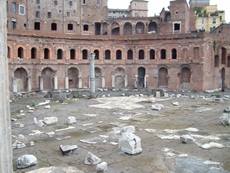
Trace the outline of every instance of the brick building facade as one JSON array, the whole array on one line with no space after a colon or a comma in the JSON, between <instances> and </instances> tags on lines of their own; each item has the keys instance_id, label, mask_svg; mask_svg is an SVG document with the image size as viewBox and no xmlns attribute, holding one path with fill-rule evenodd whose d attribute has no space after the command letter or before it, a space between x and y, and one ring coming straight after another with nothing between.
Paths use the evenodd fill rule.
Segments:
<instances>
[{"instance_id":1,"label":"brick building facade","mask_svg":"<svg viewBox=\"0 0 230 173\"><path fill-rule=\"evenodd\" d=\"M96 88L115 88L119 89L128 88L148 88L152 89L163 88L170 90L178 90L182 89L199 91L224 87L230 88L230 40L229 35L224 34L229 32L229 28L227 24L224 29L218 28L213 33L200 33L194 32L194 16L187 3L186 0L176 0L170 2L169 10L162 10L159 16L149 17L134 17L108 18L107 0L32 0L28 1L24 0L8 0L8 52L10 75L10 88L12 92L46 91L57 89L80 89L89 87L89 64L88 55L94 51L96 58L95 62L96 82Z\"/></svg>"}]
</instances>

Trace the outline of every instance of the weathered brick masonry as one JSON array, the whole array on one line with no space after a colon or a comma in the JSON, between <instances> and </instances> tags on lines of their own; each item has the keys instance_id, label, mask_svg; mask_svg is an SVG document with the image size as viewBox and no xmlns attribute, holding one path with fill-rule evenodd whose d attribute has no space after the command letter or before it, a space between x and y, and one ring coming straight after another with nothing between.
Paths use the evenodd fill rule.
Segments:
<instances>
[{"instance_id":1,"label":"weathered brick masonry","mask_svg":"<svg viewBox=\"0 0 230 173\"><path fill-rule=\"evenodd\" d=\"M39 11L41 16L39 19L34 15L38 4L34 0L28 3L21 1L17 3L26 4L27 14L24 16L16 15L9 11L8 20L8 52L10 75L10 89L14 92L19 92L60 89L68 89L89 88L89 64L88 55L93 51L96 55L96 88L164 88L170 90L186 89L199 91L224 87L230 88L230 78L229 74L230 64L230 42L229 35L230 29L228 25L223 25L218 28L212 33L200 33L194 32L193 20L194 16L185 0L177 0L170 3L169 11L163 10L159 16L151 17L129 17L113 19L107 19L107 4L106 0L100 1L99 6L96 0L86 1L84 5L79 1L72 1L72 9L64 8L63 7L67 1L57 1L57 6L53 7L51 0L45 7L43 0L39 1L40 6ZM15 18L17 22L17 27L13 26L12 18ZM52 18L47 17L49 12L52 12ZM9 0L8 6L14 1Z\"/></svg>"}]
</instances>

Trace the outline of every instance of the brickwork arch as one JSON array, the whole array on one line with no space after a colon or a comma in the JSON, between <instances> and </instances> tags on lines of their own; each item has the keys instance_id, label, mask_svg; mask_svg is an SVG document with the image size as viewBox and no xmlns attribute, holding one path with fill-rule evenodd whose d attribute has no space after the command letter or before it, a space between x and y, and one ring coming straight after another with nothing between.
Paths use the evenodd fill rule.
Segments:
<instances>
[{"instance_id":1,"label":"brickwork arch","mask_svg":"<svg viewBox=\"0 0 230 173\"><path fill-rule=\"evenodd\" d=\"M50 67L45 67L41 72L41 76L43 80L43 89L47 91L55 89L54 88L54 78L56 74L56 72Z\"/></svg>"},{"instance_id":2,"label":"brickwork arch","mask_svg":"<svg viewBox=\"0 0 230 173\"><path fill-rule=\"evenodd\" d=\"M101 88L102 88L102 77L103 79L102 69L98 67L95 67L95 87L96 89Z\"/></svg>"},{"instance_id":3,"label":"brickwork arch","mask_svg":"<svg viewBox=\"0 0 230 173\"><path fill-rule=\"evenodd\" d=\"M70 89L74 89L79 88L79 72L78 68L74 67L70 67L69 69L68 67L68 73L69 87Z\"/></svg>"},{"instance_id":4,"label":"brickwork arch","mask_svg":"<svg viewBox=\"0 0 230 173\"><path fill-rule=\"evenodd\" d=\"M165 67L161 67L158 72L158 87L161 88L167 88L168 86L168 77L169 79L168 74L168 69Z\"/></svg>"},{"instance_id":5,"label":"brickwork arch","mask_svg":"<svg viewBox=\"0 0 230 173\"><path fill-rule=\"evenodd\" d=\"M113 22L111 26L111 35L120 35L120 27L119 23L115 22Z\"/></svg>"},{"instance_id":6,"label":"brickwork arch","mask_svg":"<svg viewBox=\"0 0 230 173\"><path fill-rule=\"evenodd\" d=\"M117 89L121 89L125 88L126 73L124 68L122 67L118 67L114 70L113 75L114 73L114 87Z\"/></svg>"},{"instance_id":7,"label":"brickwork arch","mask_svg":"<svg viewBox=\"0 0 230 173\"><path fill-rule=\"evenodd\" d=\"M144 88L145 86L145 81L146 73L146 69L143 67L139 67L137 70L137 75L138 73L137 78L137 87L140 88Z\"/></svg>"},{"instance_id":8,"label":"brickwork arch","mask_svg":"<svg viewBox=\"0 0 230 173\"><path fill-rule=\"evenodd\" d=\"M126 35L132 35L133 30L132 25L130 22L126 22L124 25L123 30L123 34Z\"/></svg>"},{"instance_id":9,"label":"brickwork arch","mask_svg":"<svg viewBox=\"0 0 230 173\"><path fill-rule=\"evenodd\" d=\"M28 74L26 70L24 69L26 68L20 67L18 68L14 71L14 80L13 84L16 85L13 87L16 87L16 91L19 92L27 92L28 90Z\"/></svg>"},{"instance_id":10,"label":"brickwork arch","mask_svg":"<svg viewBox=\"0 0 230 173\"><path fill-rule=\"evenodd\" d=\"M136 25L136 29L135 27L136 34L144 34L145 32L145 24L142 22L137 22Z\"/></svg>"}]
</instances>

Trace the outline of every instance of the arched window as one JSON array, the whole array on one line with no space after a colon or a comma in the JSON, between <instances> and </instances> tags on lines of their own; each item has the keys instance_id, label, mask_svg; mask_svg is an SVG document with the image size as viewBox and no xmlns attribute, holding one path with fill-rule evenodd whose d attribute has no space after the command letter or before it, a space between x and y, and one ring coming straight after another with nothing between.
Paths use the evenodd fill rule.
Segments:
<instances>
[{"instance_id":1,"label":"arched window","mask_svg":"<svg viewBox=\"0 0 230 173\"><path fill-rule=\"evenodd\" d=\"M105 53L105 58L106 60L110 60L111 58L111 51L110 50L106 50Z\"/></svg>"},{"instance_id":2,"label":"arched window","mask_svg":"<svg viewBox=\"0 0 230 173\"><path fill-rule=\"evenodd\" d=\"M57 29L57 24L56 23L52 23L51 25L51 29L52 31L56 31Z\"/></svg>"},{"instance_id":3,"label":"arched window","mask_svg":"<svg viewBox=\"0 0 230 173\"><path fill-rule=\"evenodd\" d=\"M36 48L32 48L31 51L31 59L36 59L37 57L37 49Z\"/></svg>"},{"instance_id":4,"label":"arched window","mask_svg":"<svg viewBox=\"0 0 230 173\"><path fill-rule=\"evenodd\" d=\"M111 27L112 31L111 29L111 34L114 35L120 35L120 25L116 22L114 22Z\"/></svg>"},{"instance_id":5,"label":"arched window","mask_svg":"<svg viewBox=\"0 0 230 173\"><path fill-rule=\"evenodd\" d=\"M227 67L230 67L230 54L228 57Z\"/></svg>"},{"instance_id":6,"label":"arched window","mask_svg":"<svg viewBox=\"0 0 230 173\"><path fill-rule=\"evenodd\" d=\"M152 49L150 51L150 58L151 60L155 59L155 51L156 50Z\"/></svg>"},{"instance_id":7,"label":"arched window","mask_svg":"<svg viewBox=\"0 0 230 173\"><path fill-rule=\"evenodd\" d=\"M117 50L116 53L116 58L117 60L121 60L122 58L122 51L121 50Z\"/></svg>"},{"instance_id":8,"label":"arched window","mask_svg":"<svg viewBox=\"0 0 230 173\"><path fill-rule=\"evenodd\" d=\"M44 59L50 59L50 50L47 48L45 48L44 51Z\"/></svg>"},{"instance_id":9,"label":"arched window","mask_svg":"<svg viewBox=\"0 0 230 173\"><path fill-rule=\"evenodd\" d=\"M128 50L127 54L127 58L128 60L132 60L133 58L133 52L130 48L130 50Z\"/></svg>"},{"instance_id":10,"label":"arched window","mask_svg":"<svg viewBox=\"0 0 230 173\"><path fill-rule=\"evenodd\" d=\"M215 67L219 67L219 57L220 56L216 55L214 61L214 65Z\"/></svg>"},{"instance_id":11,"label":"arched window","mask_svg":"<svg viewBox=\"0 0 230 173\"><path fill-rule=\"evenodd\" d=\"M139 59L141 59L141 60L145 58L145 55L144 50L139 50Z\"/></svg>"},{"instance_id":12,"label":"arched window","mask_svg":"<svg viewBox=\"0 0 230 173\"><path fill-rule=\"evenodd\" d=\"M84 60L88 59L88 50L84 49L83 51L82 49L82 59L84 59Z\"/></svg>"},{"instance_id":13,"label":"arched window","mask_svg":"<svg viewBox=\"0 0 230 173\"><path fill-rule=\"evenodd\" d=\"M19 47L18 50L18 57L22 59L24 58L24 49L21 47Z\"/></svg>"},{"instance_id":14,"label":"arched window","mask_svg":"<svg viewBox=\"0 0 230 173\"><path fill-rule=\"evenodd\" d=\"M143 34L145 30L145 26L144 23L140 22L139 21L136 25L136 34Z\"/></svg>"},{"instance_id":15,"label":"arched window","mask_svg":"<svg viewBox=\"0 0 230 173\"><path fill-rule=\"evenodd\" d=\"M70 59L73 59L71 60L76 59L76 53L75 49L70 49Z\"/></svg>"},{"instance_id":16,"label":"arched window","mask_svg":"<svg viewBox=\"0 0 230 173\"><path fill-rule=\"evenodd\" d=\"M123 31L124 35L132 35L132 24L128 22L124 24L124 26Z\"/></svg>"},{"instance_id":17,"label":"arched window","mask_svg":"<svg viewBox=\"0 0 230 173\"><path fill-rule=\"evenodd\" d=\"M148 32L151 33L156 33L157 31L157 23L155 22L150 22L148 28Z\"/></svg>"},{"instance_id":18,"label":"arched window","mask_svg":"<svg viewBox=\"0 0 230 173\"><path fill-rule=\"evenodd\" d=\"M166 49L162 49L161 52L161 59L166 59L167 56Z\"/></svg>"},{"instance_id":19,"label":"arched window","mask_svg":"<svg viewBox=\"0 0 230 173\"><path fill-rule=\"evenodd\" d=\"M9 58L11 58L11 54L10 47L8 47L7 56Z\"/></svg>"},{"instance_id":20,"label":"arched window","mask_svg":"<svg viewBox=\"0 0 230 173\"><path fill-rule=\"evenodd\" d=\"M63 50L62 49L58 49L57 52L57 59L59 60L63 59Z\"/></svg>"},{"instance_id":21,"label":"arched window","mask_svg":"<svg viewBox=\"0 0 230 173\"><path fill-rule=\"evenodd\" d=\"M176 49L172 49L172 53L171 51L172 55L172 59L177 59L177 50Z\"/></svg>"},{"instance_id":22,"label":"arched window","mask_svg":"<svg viewBox=\"0 0 230 173\"><path fill-rule=\"evenodd\" d=\"M99 60L99 50L94 50L95 58L97 60Z\"/></svg>"},{"instance_id":23,"label":"arched window","mask_svg":"<svg viewBox=\"0 0 230 173\"><path fill-rule=\"evenodd\" d=\"M221 51L221 64L225 65L226 64L226 60L227 52L226 48L222 48Z\"/></svg>"}]
</instances>

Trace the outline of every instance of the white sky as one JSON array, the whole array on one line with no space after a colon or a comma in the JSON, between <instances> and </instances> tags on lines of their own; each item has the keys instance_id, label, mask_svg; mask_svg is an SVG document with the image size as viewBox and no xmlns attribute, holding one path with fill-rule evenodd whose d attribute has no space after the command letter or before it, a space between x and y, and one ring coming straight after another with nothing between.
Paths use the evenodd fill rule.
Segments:
<instances>
[{"instance_id":1,"label":"white sky","mask_svg":"<svg viewBox=\"0 0 230 173\"><path fill-rule=\"evenodd\" d=\"M149 2L149 15L152 16L155 14L159 14L163 7L167 8L169 5L170 0L148 0ZM230 22L230 1L228 0L211 0L211 5L213 5L217 4L219 10L224 10L226 14L226 22ZM124 9L128 8L129 4L131 0L108 0L108 4L109 8L120 8ZM190 0L186 0L188 1Z\"/></svg>"}]
</instances>

